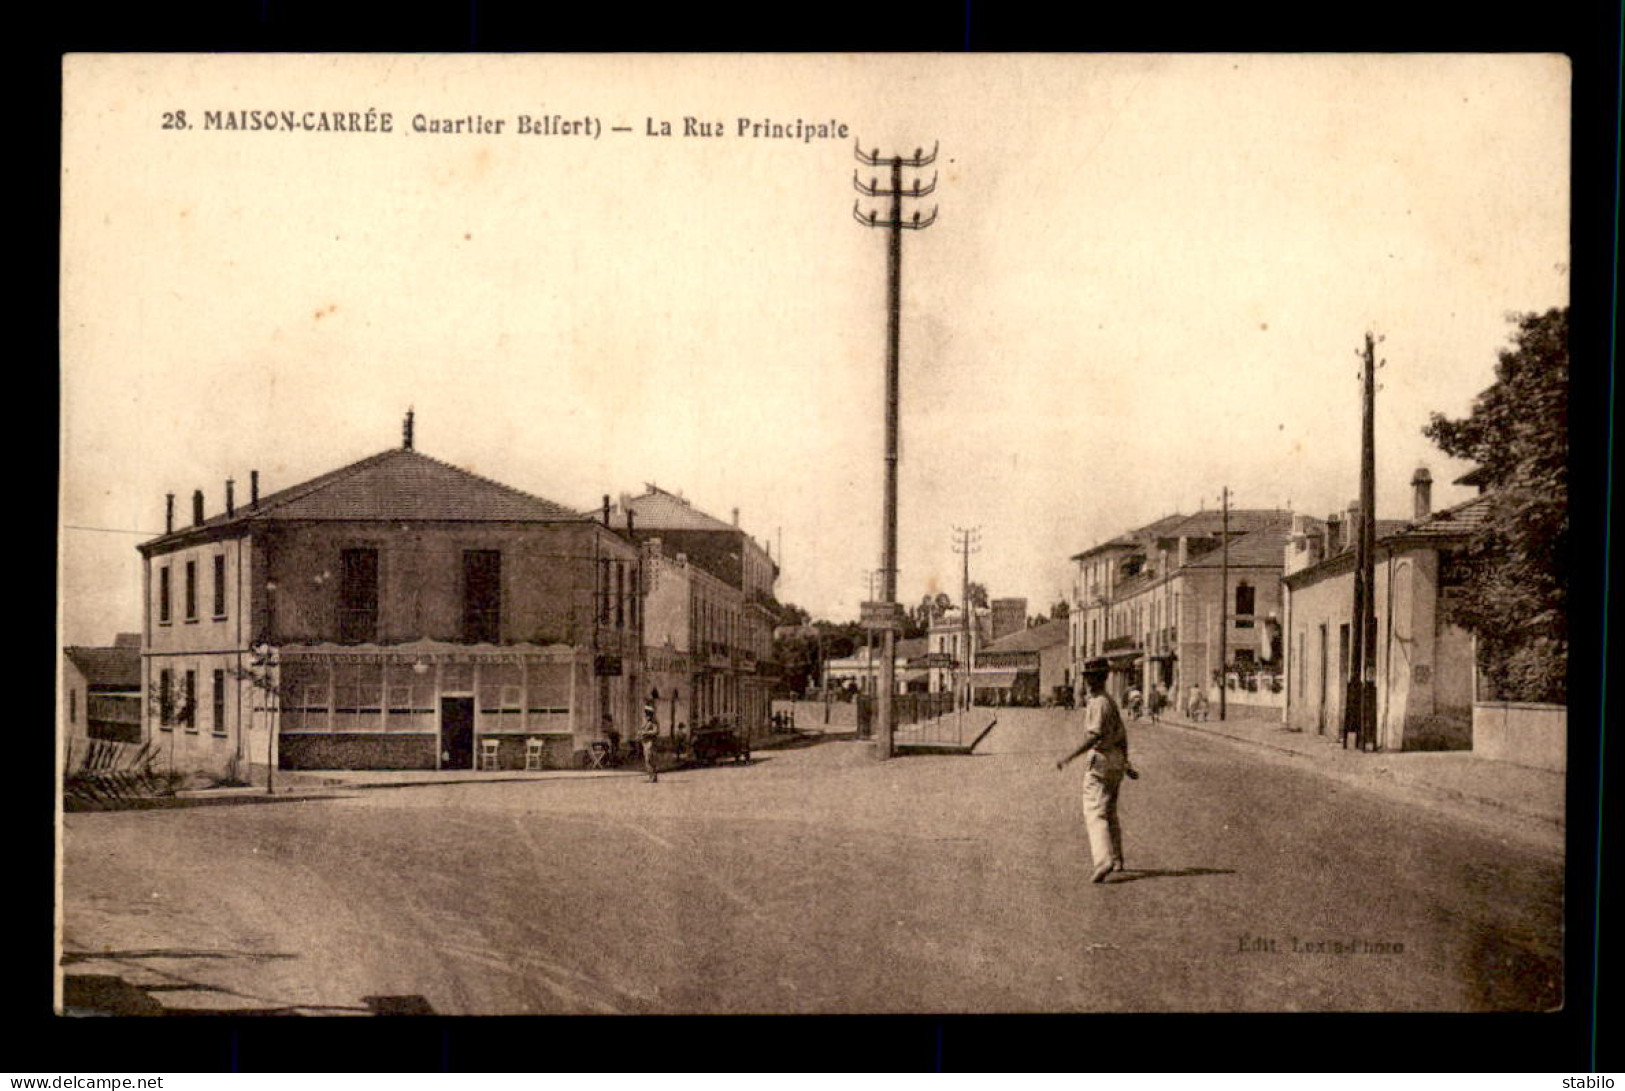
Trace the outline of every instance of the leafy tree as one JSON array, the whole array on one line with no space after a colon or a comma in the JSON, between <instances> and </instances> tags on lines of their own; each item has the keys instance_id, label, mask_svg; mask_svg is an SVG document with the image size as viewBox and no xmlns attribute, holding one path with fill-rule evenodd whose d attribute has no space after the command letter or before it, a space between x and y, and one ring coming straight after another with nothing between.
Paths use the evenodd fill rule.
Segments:
<instances>
[{"instance_id":1,"label":"leafy tree","mask_svg":"<svg viewBox=\"0 0 1625 1091\"><path fill-rule=\"evenodd\" d=\"M986 588L982 583L973 582L968 585L967 596L971 605L976 608L986 608L989 603L989 596Z\"/></svg>"},{"instance_id":2,"label":"leafy tree","mask_svg":"<svg viewBox=\"0 0 1625 1091\"><path fill-rule=\"evenodd\" d=\"M1435 413L1423 432L1447 454L1476 462L1490 499L1489 520L1475 533L1460 556L1468 575L1460 596L1447 601L1446 618L1472 631L1479 641L1480 667L1503 699L1565 703L1567 661L1567 596L1569 579L1568 454L1568 309L1512 316L1517 325L1511 346L1500 351L1495 383L1478 395L1468 416L1455 421Z\"/></svg>"}]
</instances>

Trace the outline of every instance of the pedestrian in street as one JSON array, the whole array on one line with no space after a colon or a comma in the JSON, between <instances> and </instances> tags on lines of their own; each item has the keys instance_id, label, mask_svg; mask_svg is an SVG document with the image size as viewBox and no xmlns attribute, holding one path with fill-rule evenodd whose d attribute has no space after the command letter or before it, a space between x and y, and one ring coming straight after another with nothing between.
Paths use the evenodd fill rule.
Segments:
<instances>
[{"instance_id":1,"label":"pedestrian in street","mask_svg":"<svg viewBox=\"0 0 1625 1091\"><path fill-rule=\"evenodd\" d=\"M658 725L654 699L645 702L643 713L643 721L639 736L640 745L643 752L643 759L649 783L658 783L658 770L656 762L656 745L658 738Z\"/></svg>"},{"instance_id":2,"label":"pedestrian in street","mask_svg":"<svg viewBox=\"0 0 1625 1091\"><path fill-rule=\"evenodd\" d=\"M1085 704L1084 721L1085 734L1081 746L1055 764L1058 770L1085 753L1090 753L1083 789L1082 801L1094 868L1091 881L1100 884L1113 870L1126 871L1118 809L1118 794L1123 777L1138 779L1138 774L1129 763L1127 733L1116 703L1106 694L1104 671L1084 675L1088 697Z\"/></svg>"},{"instance_id":3,"label":"pedestrian in street","mask_svg":"<svg viewBox=\"0 0 1625 1091\"><path fill-rule=\"evenodd\" d=\"M1191 689L1188 709L1190 718L1194 721L1206 721L1208 717L1208 699L1200 686L1193 684Z\"/></svg>"}]
</instances>

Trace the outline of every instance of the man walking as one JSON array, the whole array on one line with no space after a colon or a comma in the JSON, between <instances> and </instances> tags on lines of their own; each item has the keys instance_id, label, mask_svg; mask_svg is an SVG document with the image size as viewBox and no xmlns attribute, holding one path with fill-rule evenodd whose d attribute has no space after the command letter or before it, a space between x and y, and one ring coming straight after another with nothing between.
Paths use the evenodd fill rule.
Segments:
<instances>
[{"instance_id":1,"label":"man walking","mask_svg":"<svg viewBox=\"0 0 1625 1091\"><path fill-rule=\"evenodd\" d=\"M643 722L640 730L639 739L649 783L658 782L658 770L656 762L656 746L658 738L658 724L656 716L656 706L657 694L652 694L645 703L643 709Z\"/></svg>"},{"instance_id":2,"label":"man walking","mask_svg":"<svg viewBox=\"0 0 1625 1091\"><path fill-rule=\"evenodd\" d=\"M1118 815L1118 792L1124 775L1137 780L1138 774L1129 764L1127 734L1118 708L1105 691L1105 672L1091 672L1083 676L1088 695L1085 707L1085 738L1077 749L1056 764L1057 770L1062 769L1075 758L1091 751L1083 791L1083 808L1095 868L1091 881L1099 884L1114 870L1125 871L1121 828Z\"/></svg>"}]
</instances>

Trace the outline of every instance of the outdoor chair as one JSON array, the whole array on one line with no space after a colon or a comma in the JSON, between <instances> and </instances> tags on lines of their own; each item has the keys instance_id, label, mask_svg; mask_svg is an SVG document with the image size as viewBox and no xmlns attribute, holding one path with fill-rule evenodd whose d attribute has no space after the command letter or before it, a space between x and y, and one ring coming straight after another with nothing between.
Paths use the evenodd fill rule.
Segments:
<instances>
[{"instance_id":1,"label":"outdoor chair","mask_svg":"<svg viewBox=\"0 0 1625 1091\"><path fill-rule=\"evenodd\" d=\"M525 770L530 771L547 769L546 739L531 737L526 740L525 761Z\"/></svg>"},{"instance_id":2,"label":"outdoor chair","mask_svg":"<svg viewBox=\"0 0 1625 1091\"><path fill-rule=\"evenodd\" d=\"M499 770L500 739L487 737L481 739L480 760L480 770L485 771L495 771Z\"/></svg>"}]
</instances>

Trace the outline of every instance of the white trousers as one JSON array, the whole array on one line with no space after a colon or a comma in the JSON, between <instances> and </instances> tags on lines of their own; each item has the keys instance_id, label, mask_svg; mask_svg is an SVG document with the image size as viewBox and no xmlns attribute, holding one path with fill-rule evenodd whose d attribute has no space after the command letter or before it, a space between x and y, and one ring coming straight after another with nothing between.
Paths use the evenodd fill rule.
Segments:
<instances>
[{"instance_id":1,"label":"white trousers","mask_svg":"<svg viewBox=\"0 0 1625 1091\"><path fill-rule=\"evenodd\" d=\"M1091 753L1084 783L1082 800L1085 820L1094 866L1099 867L1109 860L1121 867L1123 863L1122 835L1118 812L1118 795L1126 767L1126 760L1121 752Z\"/></svg>"}]
</instances>

